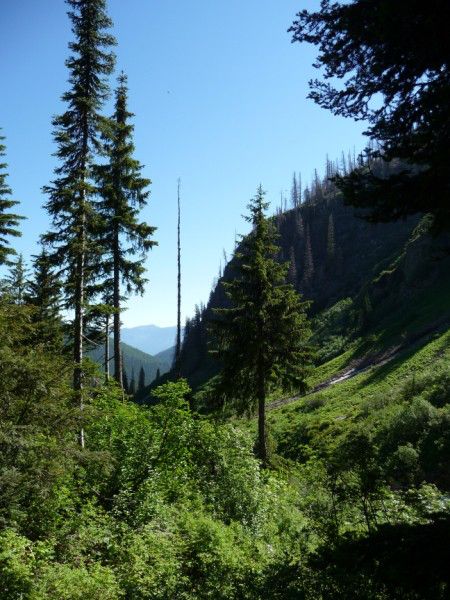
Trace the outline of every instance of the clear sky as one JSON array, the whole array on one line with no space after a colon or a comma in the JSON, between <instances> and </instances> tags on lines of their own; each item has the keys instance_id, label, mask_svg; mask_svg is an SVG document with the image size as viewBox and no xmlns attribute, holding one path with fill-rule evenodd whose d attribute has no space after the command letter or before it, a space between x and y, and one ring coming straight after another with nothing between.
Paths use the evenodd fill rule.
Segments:
<instances>
[{"instance_id":1,"label":"clear sky","mask_svg":"<svg viewBox=\"0 0 450 600\"><path fill-rule=\"evenodd\" d=\"M182 181L182 210L183 316L192 315L196 303L206 302L225 249L230 254L236 234L247 230L241 216L260 181L274 207L278 204L281 190L288 193L293 171L301 171L303 180L308 182L315 167L322 172L326 154L333 158L352 148L364 148L363 125L335 117L306 100L308 79L317 75L312 67L315 49L291 43L287 30L299 9L318 7L317 0L109 0L108 7L117 40L117 71L123 69L129 76L130 108L135 114L136 158L146 165L144 174L152 179L151 197L142 217L159 228L155 236L160 245L149 254L148 268L149 283L144 297L131 297L123 319L126 327L144 324L173 325L176 319L176 190L178 176ZM41 187L52 179L54 145L51 133L51 116L63 112L60 96L67 88L67 44L72 38L64 0L1 0L0 43L0 69L3 92L0 96L0 125L6 138L11 188L26 219L17 247L27 258L35 252L39 235L49 227Z\"/></svg>"}]
</instances>

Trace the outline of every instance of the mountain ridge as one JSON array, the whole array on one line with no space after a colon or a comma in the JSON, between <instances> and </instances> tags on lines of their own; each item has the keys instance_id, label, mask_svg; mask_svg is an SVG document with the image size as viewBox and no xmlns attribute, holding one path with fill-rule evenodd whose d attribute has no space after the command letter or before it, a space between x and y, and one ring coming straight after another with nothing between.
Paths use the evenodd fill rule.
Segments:
<instances>
[{"instance_id":1,"label":"mountain ridge","mask_svg":"<svg viewBox=\"0 0 450 600\"><path fill-rule=\"evenodd\" d=\"M161 327L153 324L130 327L124 327L121 331L123 341L133 347L154 356L174 346L176 335L176 326Z\"/></svg>"}]
</instances>

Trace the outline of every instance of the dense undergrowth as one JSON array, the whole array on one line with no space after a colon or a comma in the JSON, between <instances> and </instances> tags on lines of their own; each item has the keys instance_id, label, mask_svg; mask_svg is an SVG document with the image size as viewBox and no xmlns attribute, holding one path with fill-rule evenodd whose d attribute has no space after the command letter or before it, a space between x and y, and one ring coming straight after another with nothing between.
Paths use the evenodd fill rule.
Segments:
<instances>
[{"instance_id":1,"label":"dense undergrowth","mask_svg":"<svg viewBox=\"0 0 450 600\"><path fill-rule=\"evenodd\" d=\"M154 391L153 406L141 406L124 399L118 388L86 365L85 405L81 411L71 388L72 364L60 348L62 337L53 335L32 306L14 304L5 296L0 304L0 597L5 600L146 599L279 599L444 600L450 596L448 535L450 524L450 379L449 282L443 274L449 258L443 257L424 284L410 292L410 282L422 265L410 256L423 251L423 237L414 235L401 256L383 269L357 297L343 299L315 316L313 326L317 365L309 377L310 394L268 412L271 467L262 471L254 455L255 422L235 418L231 412L214 410L214 380L193 397L186 382L167 383ZM364 369L353 377L313 392L314 388L352 368ZM85 429L86 449L79 448L78 432ZM386 281L399 283L393 292L386 293Z\"/></svg>"},{"instance_id":2,"label":"dense undergrowth","mask_svg":"<svg viewBox=\"0 0 450 600\"><path fill-rule=\"evenodd\" d=\"M124 400L115 386L96 384L86 391L86 403L83 412L74 404L70 387L70 364L39 342L28 307L5 304L0 308L0 392L2 400L0 419L1 468L0 475L0 597L6 600L25 598L35 599L192 598L259 598L270 570L286 556L299 556L305 520L296 506L296 490L276 474L261 471L252 453L252 442L248 435L229 424L215 424L195 417L185 399L189 387L183 382L167 384L157 392L161 403L149 410ZM78 447L77 432L83 425L86 438L86 450Z\"/></svg>"},{"instance_id":3,"label":"dense undergrowth","mask_svg":"<svg viewBox=\"0 0 450 600\"><path fill-rule=\"evenodd\" d=\"M450 385L448 369L450 334L446 333L382 366L269 413L273 451L273 469L261 470L253 454L253 434L242 422L213 420L195 415L186 401L189 389L185 382L164 384L156 393L160 402L149 409L124 400L114 384L102 385L93 374L83 412L74 403L70 386L70 362L42 342L30 308L4 303L0 309L1 412L0 417L1 470L0 475L0 582L2 599L116 599L221 598L226 599L289 598L319 599L338 598L448 598L446 563L449 521ZM314 378L324 378L346 362L349 353L319 368ZM83 425L87 442L86 450L79 449L77 432ZM414 584L405 565L414 565Z\"/></svg>"}]
</instances>

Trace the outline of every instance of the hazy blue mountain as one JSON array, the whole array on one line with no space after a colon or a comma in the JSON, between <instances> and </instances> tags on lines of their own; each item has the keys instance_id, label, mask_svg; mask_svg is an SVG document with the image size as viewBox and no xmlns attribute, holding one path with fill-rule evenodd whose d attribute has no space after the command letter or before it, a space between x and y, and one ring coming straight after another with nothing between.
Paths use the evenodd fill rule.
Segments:
<instances>
[{"instance_id":1,"label":"hazy blue mountain","mask_svg":"<svg viewBox=\"0 0 450 600\"><path fill-rule=\"evenodd\" d=\"M138 379L140 368L144 367L145 379L146 385L151 383L155 379L158 368L161 374L165 374L170 368L172 363L173 349L171 357L170 352L166 357L164 352L157 356L152 356L123 342L121 346L123 354L123 364L129 380L134 372L136 384ZM102 346L98 346L87 353L90 358L102 365L104 358L104 350ZM112 338L110 341L110 357L114 353ZM111 375L114 371L113 361L111 361Z\"/></svg>"},{"instance_id":2,"label":"hazy blue mountain","mask_svg":"<svg viewBox=\"0 0 450 600\"><path fill-rule=\"evenodd\" d=\"M154 356L155 359L160 361L163 364L168 364L172 365L173 360L175 351L175 346L171 346L171 347L166 349L161 352L160 352Z\"/></svg>"},{"instance_id":3,"label":"hazy blue mountain","mask_svg":"<svg viewBox=\"0 0 450 600\"><path fill-rule=\"evenodd\" d=\"M128 344L149 354L155 355L174 346L176 335L176 326L164 327L159 327L155 325L144 325L131 328L123 328L121 332L123 341Z\"/></svg>"}]
</instances>

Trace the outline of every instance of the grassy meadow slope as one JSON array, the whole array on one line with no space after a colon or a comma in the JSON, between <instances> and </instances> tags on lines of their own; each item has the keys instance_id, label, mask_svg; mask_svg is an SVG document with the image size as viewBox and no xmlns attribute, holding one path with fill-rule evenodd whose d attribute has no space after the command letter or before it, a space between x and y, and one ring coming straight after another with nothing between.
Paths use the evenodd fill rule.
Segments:
<instances>
[{"instance_id":1,"label":"grassy meadow slope","mask_svg":"<svg viewBox=\"0 0 450 600\"><path fill-rule=\"evenodd\" d=\"M271 399L273 408L269 414L269 425L278 453L287 458L303 461L314 451L329 452L340 439L362 425L375 428L394 412L411 405L415 398L425 399L431 406L430 410L446 411L445 405L450 399L450 257L447 238L434 239L429 237L423 225L416 228L403 250L390 266L375 276L355 300L342 301L315 317L315 341L319 348L319 358L328 354L332 357L316 366L309 379L310 392L304 397L291 402L279 400L275 393ZM353 330L358 319L363 321ZM342 352L336 351L340 344L343 348Z\"/></svg>"}]
</instances>

